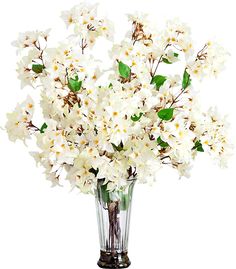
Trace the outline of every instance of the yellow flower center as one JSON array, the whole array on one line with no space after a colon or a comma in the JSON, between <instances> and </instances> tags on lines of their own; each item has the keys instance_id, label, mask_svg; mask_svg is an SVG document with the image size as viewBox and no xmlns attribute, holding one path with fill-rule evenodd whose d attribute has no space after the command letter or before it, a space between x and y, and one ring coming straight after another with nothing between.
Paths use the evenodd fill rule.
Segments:
<instances>
[{"instance_id":1,"label":"yellow flower center","mask_svg":"<svg viewBox=\"0 0 236 269\"><path fill-rule=\"evenodd\" d=\"M73 19L71 15L68 20L69 23L71 24L73 21Z\"/></svg>"}]
</instances>

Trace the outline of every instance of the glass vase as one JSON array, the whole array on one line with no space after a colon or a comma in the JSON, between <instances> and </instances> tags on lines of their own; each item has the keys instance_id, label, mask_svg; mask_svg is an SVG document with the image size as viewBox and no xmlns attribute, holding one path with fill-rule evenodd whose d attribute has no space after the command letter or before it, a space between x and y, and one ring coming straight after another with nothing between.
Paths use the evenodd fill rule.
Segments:
<instances>
[{"instance_id":1,"label":"glass vase","mask_svg":"<svg viewBox=\"0 0 236 269\"><path fill-rule=\"evenodd\" d=\"M120 191L108 191L107 186L104 182L104 180L99 180L95 193L96 201L96 205L100 245L100 258L98 262L98 266L102 268L127 268L131 263L128 256L128 243L130 222L131 206L132 199L133 189L135 183L135 179L125 181L126 185L122 187Z\"/></svg>"}]
</instances>

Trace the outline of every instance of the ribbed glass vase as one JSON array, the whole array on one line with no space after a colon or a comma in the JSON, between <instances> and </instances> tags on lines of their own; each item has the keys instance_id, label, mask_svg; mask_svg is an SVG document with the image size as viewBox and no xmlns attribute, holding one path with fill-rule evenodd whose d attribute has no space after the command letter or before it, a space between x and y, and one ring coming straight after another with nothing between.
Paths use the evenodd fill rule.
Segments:
<instances>
[{"instance_id":1,"label":"ribbed glass vase","mask_svg":"<svg viewBox=\"0 0 236 269\"><path fill-rule=\"evenodd\" d=\"M100 246L100 258L98 262L98 266L102 268L127 268L131 264L128 255L128 243L132 197L134 184L135 184L135 179L127 180L126 185L119 191L108 192L106 183L105 185L103 180L99 180L96 191L96 205L98 225L99 232Z\"/></svg>"}]
</instances>

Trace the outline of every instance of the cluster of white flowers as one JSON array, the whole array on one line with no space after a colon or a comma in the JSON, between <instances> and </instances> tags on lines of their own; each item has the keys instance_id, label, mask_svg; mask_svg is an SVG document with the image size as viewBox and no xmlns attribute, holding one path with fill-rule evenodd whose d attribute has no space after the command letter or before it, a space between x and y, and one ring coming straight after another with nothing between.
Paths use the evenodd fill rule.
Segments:
<instances>
[{"instance_id":1,"label":"cluster of white flowers","mask_svg":"<svg viewBox=\"0 0 236 269\"><path fill-rule=\"evenodd\" d=\"M197 54L196 58L189 61L188 65L187 66L188 70L191 75L196 76L200 78L207 76L213 76L217 77L219 73L224 67L225 60L226 58L229 54L225 49L218 44L217 43L213 43L209 41L205 45Z\"/></svg>"},{"instance_id":2,"label":"cluster of white flowers","mask_svg":"<svg viewBox=\"0 0 236 269\"><path fill-rule=\"evenodd\" d=\"M110 21L104 18L100 18L97 13L97 4L93 5L87 4L82 2L81 4L72 8L71 10L62 12L62 16L61 16L65 23L66 23L67 27L74 26L74 31L75 35L80 36L81 40L81 46L83 50L88 47L92 47L95 43L96 38L100 36L106 37L107 39L112 40L113 26Z\"/></svg>"},{"instance_id":3,"label":"cluster of white flowers","mask_svg":"<svg viewBox=\"0 0 236 269\"><path fill-rule=\"evenodd\" d=\"M14 112L8 115L8 121L6 125L10 140L20 139L24 141L34 135L40 151L32 153L37 162L45 168L46 177L54 183L61 185L65 178L84 193L93 193L99 179L105 179L104 183L109 191L117 190L125 184L126 180L136 178L143 183L154 181L157 173L162 166L169 165L178 170L181 175L188 176L193 159L202 152L207 152L224 165L230 149L226 128L226 121L218 116L215 110L211 109L206 113L201 112L191 82L191 77L195 75L199 77L218 73L222 68L226 54L224 49L209 42L196 55L193 50L189 27L177 20L168 21L165 29L159 32L148 27L147 16L129 15L131 29L120 44L114 44L109 54L113 64L109 70L102 72L101 63L94 56L92 47L99 36L112 40L113 26L109 20L100 18L97 12L97 5L82 4L62 13L62 17L68 27L73 24L74 33L53 48L46 46L49 31L41 32L28 32L21 34L15 43L21 56L18 66L18 73L23 87L27 85L33 86L40 91L42 114L45 119L37 128L33 123L34 104L30 97L23 103L17 106ZM158 73L160 65L171 66L183 58L185 67L175 75ZM101 79L107 73L106 82Z\"/></svg>"},{"instance_id":4,"label":"cluster of white flowers","mask_svg":"<svg viewBox=\"0 0 236 269\"><path fill-rule=\"evenodd\" d=\"M38 130L38 128L32 124L32 119L34 111L34 103L31 97L29 95L26 100L22 103L17 105L15 109L12 113L8 113L7 116L8 122L7 120L6 127L9 135L9 139L14 142L18 139L25 141L25 139L30 138L30 134L32 130Z\"/></svg>"}]
</instances>

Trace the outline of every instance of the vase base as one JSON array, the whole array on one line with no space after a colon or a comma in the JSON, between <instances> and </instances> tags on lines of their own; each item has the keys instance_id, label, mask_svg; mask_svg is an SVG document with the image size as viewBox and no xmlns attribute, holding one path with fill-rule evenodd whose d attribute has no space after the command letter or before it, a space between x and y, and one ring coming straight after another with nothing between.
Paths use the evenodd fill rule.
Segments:
<instances>
[{"instance_id":1,"label":"vase base","mask_svg":"<svg viewBox=\"0 0 236 269\"><path fill-rule=\"evenodd\" d=\"M128 253L126 252L117 253L116 251L115 253L102 251L100 253L100 258L97 264L98 264L99 267L108 269L111 268L127 268L129 267L131 263L128 257Z\"/></svg>"}]
</instances>

